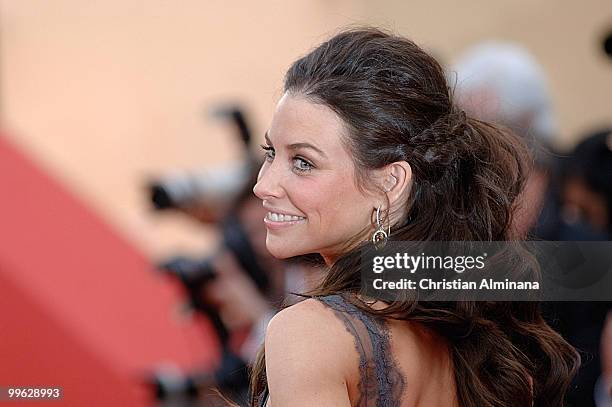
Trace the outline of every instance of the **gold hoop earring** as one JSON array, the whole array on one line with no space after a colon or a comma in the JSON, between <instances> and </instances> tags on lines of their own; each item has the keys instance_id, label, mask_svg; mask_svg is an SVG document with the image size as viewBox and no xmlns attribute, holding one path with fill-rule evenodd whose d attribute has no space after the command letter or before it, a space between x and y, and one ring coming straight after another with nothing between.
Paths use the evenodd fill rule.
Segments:
<instances>
[{"instance_id":1,"label":"gold hoop earring","mask_svg":"<svg viewBox=\"0 0 612 407\"><path fill-rule=\"evenodd\" d=\"M382 221L380 217L380 205L376 210L376 223L377 227L376 231L372 234L372 242L377 250L384 248L387 242L388 238L390 234L390 223L388 227L388 231L385 231Z\"/></svg>"}]
</instances>

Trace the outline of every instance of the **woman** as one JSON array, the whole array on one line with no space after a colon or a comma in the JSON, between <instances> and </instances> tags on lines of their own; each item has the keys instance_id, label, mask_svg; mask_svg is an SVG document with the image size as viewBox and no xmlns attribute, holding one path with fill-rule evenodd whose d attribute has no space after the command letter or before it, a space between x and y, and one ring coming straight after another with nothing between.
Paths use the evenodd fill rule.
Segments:
<instances>
[{"instance_id":1,"label":"woman","mask_svg":"<svg viewBox=\"0 0 612 407\"><path fill-rule=\"evenodd\" d=\"M455 107L441 65L412 42L374 28L343 31L295 62L286 74L283 93L266 136L266 158L253 191L266 207L267 249L280 260L318 252L327 270L323 282L304 301L281 310L268 325L264 346L252 371L251 404L273 406L561 406L569 381L579 364L576 351L544 322L535 303L448 302L436 303L367 301L360 293L360 249L387 239L422 241L492 241L513 239L512 216L528 170L526 150L517 138L483 122L468 117Z\"/></svg>"}]
</instances>

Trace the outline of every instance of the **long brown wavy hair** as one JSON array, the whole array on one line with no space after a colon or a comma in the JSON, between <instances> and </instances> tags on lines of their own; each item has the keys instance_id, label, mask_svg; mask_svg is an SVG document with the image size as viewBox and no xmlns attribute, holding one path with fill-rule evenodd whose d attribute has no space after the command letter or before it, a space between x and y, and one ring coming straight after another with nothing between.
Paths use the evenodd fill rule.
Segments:
<instances>
[{"instance_id":1,"label":"long brown wavy hair","mask_svg":"<svg viewBox=\"0 0 612 407\"><path fill-rule=\"evenodd\" d=\"M402 160L411 164L413 182L404 218L392 227L391 239L414 241L500 241L513 239L512 219L531 164L530 156L523 142L509 131L469 117L453 103L453 92L439 63L412 41L377 28L361 27L344 30L293 63L284 77L284 91L305 97L311 102L327 106L343 119L348 133L343 139L352 154L358 186L368 186L368 171ZM461 406L562 406L566 390L579 365L578 353L542 319L537 302L421 302L415 301L393 302L386 309L376 310L356 300L355 305L369 314L416 322L445 338L450 344L458 401ZM309 297L345 292L360 293L360 251L367 241L351 247L330 265L320 286L303 295ZM266 383L265 358L263 345L251 370L250 405L255 406Z\"/></svg>"}]
</instances>

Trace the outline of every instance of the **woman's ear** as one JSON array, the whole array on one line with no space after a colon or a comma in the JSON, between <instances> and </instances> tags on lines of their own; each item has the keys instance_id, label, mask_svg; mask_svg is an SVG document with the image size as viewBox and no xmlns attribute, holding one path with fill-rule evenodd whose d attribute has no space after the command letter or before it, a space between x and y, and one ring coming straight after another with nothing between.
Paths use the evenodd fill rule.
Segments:
<instances>
[{"instance_id":1,"label":"woman's ear","mask_svg":"<svg viewBox=\"0 0 612 407\"><path fill-rule=\"evenodd\" d=\"M412 171L410 165L405 161L397 161L386 166L382 172L382 188L386 193L392 206L403 198L408 196L412 182Z\"/></svg>"}]
</instances>

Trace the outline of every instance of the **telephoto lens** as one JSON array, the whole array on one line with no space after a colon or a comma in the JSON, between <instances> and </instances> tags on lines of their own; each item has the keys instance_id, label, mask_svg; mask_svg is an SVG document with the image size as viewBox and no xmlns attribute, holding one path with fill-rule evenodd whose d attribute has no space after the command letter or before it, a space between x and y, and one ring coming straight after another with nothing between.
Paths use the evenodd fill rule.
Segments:
<instances>
[{"instance_id":1,"label":"telephoto lens","mask_svg":"<svg viewBox=\"0 0 612 407\"><path fill-rule=\"evenodd\" d=\"M159 210L168 209L185 208L191 206L203 206L213 211L217 208L226 207L232 202L242 189L249 178L250 170L248 163L238 162L204 171L192 172L176 172L160 179L154 180L148 184L149 192L154 208Z\"/></svg>"}]
</instances>

